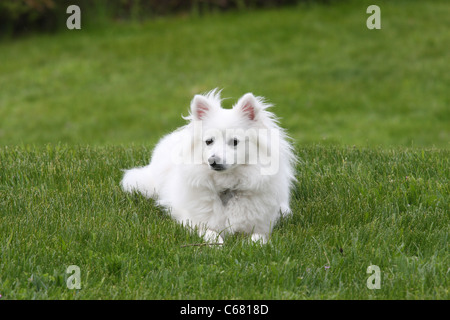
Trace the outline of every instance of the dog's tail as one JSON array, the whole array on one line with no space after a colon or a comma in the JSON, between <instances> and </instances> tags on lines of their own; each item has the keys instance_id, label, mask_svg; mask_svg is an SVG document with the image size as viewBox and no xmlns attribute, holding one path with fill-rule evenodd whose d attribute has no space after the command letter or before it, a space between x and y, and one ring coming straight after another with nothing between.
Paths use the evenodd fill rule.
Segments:
<instances>
[{"instance_id":1,"label":"dog's tail","mask_svg":"<svg viewBox=\"0 0 450 320\"><path fill-rule=\"evenodd\" d=\"M133 192L139 192L145 196L149 198L155 197L157 193L156 186L154 185L152 175L149 166L144 167L134 168L129 170L125 170L124 176L121 182L121 185L124 191L132 193Z\"/></svg>"}]
</instances>

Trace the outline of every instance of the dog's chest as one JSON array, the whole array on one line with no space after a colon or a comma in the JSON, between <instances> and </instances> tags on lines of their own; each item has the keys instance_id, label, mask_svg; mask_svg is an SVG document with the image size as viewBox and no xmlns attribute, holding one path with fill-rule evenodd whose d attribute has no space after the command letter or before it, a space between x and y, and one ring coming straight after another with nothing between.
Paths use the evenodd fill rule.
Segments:
<instances>
[{"instance_id":1,"label":"dog's chest","mask_svg":"<svg viewBox=\"0 0 450 320\"><path fill-rule=\"evenodd\" d=\"M227 206L229 202L233 200L238 198L238 192L235 190L229 189L225 189L219 193L219 196L223 206Z\"/></svg>"}]
</instances>

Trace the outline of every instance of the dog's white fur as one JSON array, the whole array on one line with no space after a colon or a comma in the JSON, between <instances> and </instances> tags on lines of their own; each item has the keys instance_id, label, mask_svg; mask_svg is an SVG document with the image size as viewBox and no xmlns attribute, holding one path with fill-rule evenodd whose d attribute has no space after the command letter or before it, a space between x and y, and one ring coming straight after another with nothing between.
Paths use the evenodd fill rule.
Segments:
<instances>
[{"instance_id":1,"label":"dog's white fur","mask_svg":"<svg viewBox=\"0 0 450 320\"><path fill-rule=\"evenodd\" d=\"M123 189L128 192L138 191L147 197L155 198L159 204L167 208L173 217L182 223L196 228L206 241L222 243L225 235L236 232L251 234L252 240L266 242L278 218L291 212L289 205L290 191L294 178L294 166L296 159L286 134L278 125L274 115L266 110L270 106L261 98L249 93L243 96L232 109L225 109L221 107L220 91L214 90L204 95L197 95L192 99L190 116L186 117L189 123L161 139L155 148L149 165L126 171L121 184ZM248 158L249 146L253 146L271 155L278 155L278 169L270 174L261 174L264 167L259 158L256 163L250 164ZM181 155L196 148L201 146L201 157L199 162L191 161L175 161L176 158L185 159ZM277 150L273 150L273 142L266 137L268 131L278 134ZM238 153L244 152L244 163L237 161ZM246 149L235 146L235 138L238 144L247 144ZM244 130L257 133L242 136ZM230 138L229 131L237 133Z\"/></svg>"}]
</instances>

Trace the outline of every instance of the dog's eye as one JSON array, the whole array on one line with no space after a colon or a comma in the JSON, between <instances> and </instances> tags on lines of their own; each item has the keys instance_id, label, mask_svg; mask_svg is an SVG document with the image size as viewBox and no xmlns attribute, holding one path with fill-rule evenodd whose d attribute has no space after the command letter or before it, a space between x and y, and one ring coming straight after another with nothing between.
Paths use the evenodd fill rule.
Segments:
<instances>
[{"instance_id":1,"label":"dog's eye","mask_svg":"<svg viewBox=\"0 0 450 320\"><path fill-rule=\"evenodd\" d=\"M205 141L206 145L211 145L212 144L214 140L212 139L208 139Z\"/></svg>"}]
</instances>

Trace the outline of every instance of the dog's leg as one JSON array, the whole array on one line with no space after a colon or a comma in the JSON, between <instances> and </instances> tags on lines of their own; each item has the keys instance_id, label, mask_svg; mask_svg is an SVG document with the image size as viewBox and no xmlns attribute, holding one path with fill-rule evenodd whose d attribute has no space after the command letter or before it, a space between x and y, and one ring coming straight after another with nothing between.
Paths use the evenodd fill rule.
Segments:
<instances>
[{"instance_id":1,"label":"dog's leg","mask_svg":"<svg viewBox=\"0 0 450 320\"><path fill-rule=\"evenodd\" d=\"M172 208L171 214L177 214L176 219L183 225L188 227L192 231L196 231L201 238L206 242L212 244L223 244L224 241L222 237L219 233L208 228L206 224L202 223L195 223L192 221L183 217L189 216L188 212L183 209L179 209L175 210Z\"/></svg>"},{"instance_id":2,"label":"dog's leg","mask_svg":"<svg viewBox=\"0 0 450 320\"><path fill-rule=\"evenodd\" d=\"M215 231L208 229L207 229L203 231L200 228L199 230L199 235L208 243L224 244L223 243L224 241L220 234Z\"/></svg>"},{"instance_id":3,"label":"dog's leg","mask_svg":"<svg viewBox=\"0 0 450 320\"><path fill-rule=\"evenodd\" d=\"M257 243L263 244L267 243L268 238L266 234L253 233L251 237L252 242Z\"/></svg>"}]
</instances>

